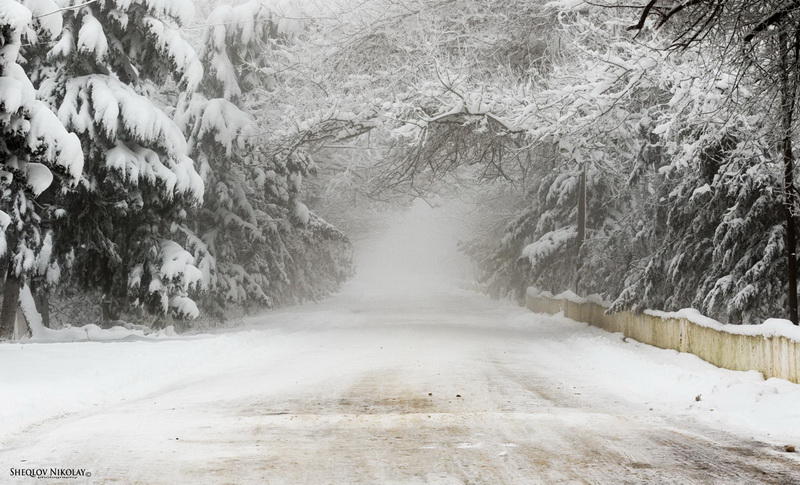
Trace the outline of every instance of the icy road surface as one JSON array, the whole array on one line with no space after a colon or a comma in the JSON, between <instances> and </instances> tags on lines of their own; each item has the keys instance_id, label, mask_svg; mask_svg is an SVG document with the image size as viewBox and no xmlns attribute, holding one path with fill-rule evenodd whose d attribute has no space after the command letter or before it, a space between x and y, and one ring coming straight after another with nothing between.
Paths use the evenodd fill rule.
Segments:
<instances>
[{"instance_id":1,"label":"icy road surface","mask_svg":"<svg viewBox=\"0 0 800 485\"><path fill-rule=\"evenodd\" d=\"M328 300L252 318L247 328L231 333L187 338L108 343L0 345L0 483L41 483L31 479L9 478L9 468L70 467L88 469L93 477L63 483L218 484L385 484L688 483L800 483L800 460L781 446L800 437L800 387L781 381L763 381L757 374L721 371L691 356L647 347L558 317L544 317L458 287L440 265L453 255L444 242L427 257L413 249L411 230L400 228L362 255L363 272L338 295ZM425 267L409 264L411 255Z\"/></svg>"}]
</instances>

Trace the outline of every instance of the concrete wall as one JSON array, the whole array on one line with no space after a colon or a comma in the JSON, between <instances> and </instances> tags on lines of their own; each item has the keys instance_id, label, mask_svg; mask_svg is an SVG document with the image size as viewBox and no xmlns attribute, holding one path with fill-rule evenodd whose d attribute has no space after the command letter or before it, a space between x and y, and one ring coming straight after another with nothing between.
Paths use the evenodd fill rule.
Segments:
<instances>
[{"instance_id":1,"label":"concrete wall","mask_svg":"<svg viewBox=\"0 0 800 485\"><path fill-rule=\"evenodd\" d=\"M650 315L627 312L608 314L605 307L594 303L578 303L566 300L539 296L528 295L526 302L528 308L535 312L551 314L562 312L568 318L595 326L611 332L617 332L640 342L662 348L691 353L719 367L734 370L757 370L767 378L781 378L800 384L800 342L782 336L742 335L700 325L683 318L664 318Z\"/></svg>"}]
</instances>

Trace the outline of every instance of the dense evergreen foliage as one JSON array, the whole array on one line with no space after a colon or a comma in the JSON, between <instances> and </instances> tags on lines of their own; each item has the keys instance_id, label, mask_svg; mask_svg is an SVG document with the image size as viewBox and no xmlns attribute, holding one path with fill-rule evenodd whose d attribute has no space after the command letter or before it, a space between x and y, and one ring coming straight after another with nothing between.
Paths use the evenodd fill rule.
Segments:
<instances>
[{"instance_id":1,"label":"dense evergreen foliage","mask_svg":"<svg viewBox=\"0 0 800 485\"><path fill-rule=\"evenodd\" d=\"M280 130L281 136L267 136L274 121L258 111L283 81L279 75L261 75L270 68L272 58L291 44L293 32L285 31L267 2L254 1L216 8L202 27L202 41L186 38L186 26L196 21L194 1L110 0L91 2L43 0L5 1L0 5L0 18L5 22L2 75L5 140L2 219L6 284L4 337L11 334L19 288L29 286L34 291L40 312L47 318L51 299L59 309L64 301L79 301L82 315L57 315L55 325L96 315L105 323L121 319L163 324L169 318L225 317L223 310L245 311L324 296L351 273L350 246L347 237L309 210L302 201L304 177L314 175L314 162L305 149L302 130ZM293 23L294 34L307 26Z\"/></svg>"},{"instance_id":2,"label":"dense evergreen foliage","mask_svg":"<svg viewBox=\"0 0 800 485\"><path fill-rule=\"evenodd\" d=\"M350 269L350 246L343 234L310 211L301 200L303 179L315 171L314 163L299 138L302 134L275 135L270 122L259 109L267 92L278 90L282 80L270 73L276 58L280 57L300 25L280 21L264 2L250 1L239 5L218 7L211 13L200 56L207 74L197 91L184 97L180 115L190 135L193 156L198 162L207 187L205 203L193 213L184 231L202 262L208 295L203 302L207 311L219 317L230 304L248 307L271 306L321 296L348 276Z\"/></svg>"},{"instance_id":3,"label":"dense evergreen foliage","mask_svg":"<svg viewBox=\"0 0 800 485\"><path fill-rule=\"evenodd\" d=\"M404 201L433 192L476 196L480 207L474 238L462 246L477 264L485 289L495 295L522 295L527 287L600 295L618 309L694 307L721 320L745 324L796 313L797 198L793 147L799 56L794 7L782 9L779 2L699 2L674 11L659 2L597 5L569 0L540 3L525 0L337 3L328 5L250 0L225 3L153 0L4 0L0 7L3 41L2 73L3 187L0 219L8 301L16 301L15 287L31 287L45 315L49 296L57 303L76 298L103 309L103 320L220 317L320 297L335 289L352 271L350 240L319 213L353 229L379 201ZM3 318L6 335L15 305L8 304Z\"/></svg>"}]
</instances>

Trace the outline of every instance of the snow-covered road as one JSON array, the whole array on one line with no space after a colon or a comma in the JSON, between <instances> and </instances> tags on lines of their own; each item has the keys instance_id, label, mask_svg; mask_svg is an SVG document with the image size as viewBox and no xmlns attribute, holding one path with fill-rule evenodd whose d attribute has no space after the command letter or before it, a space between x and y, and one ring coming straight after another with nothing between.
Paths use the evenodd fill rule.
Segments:
<instances>
[{"instance_id":1,"label":"snow-covered road","mask_svg":"<svg viewBox=\"0 0 800 485\"><path fill-rule=\"evenodd\" d=\"M417 258L428 270L408 264L410 246L399 231L392 234L392 245L376 245L363 261L397 262L394 273L365 270L338 295L324 302L284 310L249 319L246 329L209 336L129 342L13 345L0 346L0 483L31 483L37 480L9 477L9 468L68 467L88 469L93 477L64 483L219 484L480 484L597 483L800 483L800 459L783 451L782 444L800 443L800 386L745 373L722 371L685 354L647 347L559 317L547 317L458 288L457 280L433 277L447 252Z\"/></svg>"}]
</instances>

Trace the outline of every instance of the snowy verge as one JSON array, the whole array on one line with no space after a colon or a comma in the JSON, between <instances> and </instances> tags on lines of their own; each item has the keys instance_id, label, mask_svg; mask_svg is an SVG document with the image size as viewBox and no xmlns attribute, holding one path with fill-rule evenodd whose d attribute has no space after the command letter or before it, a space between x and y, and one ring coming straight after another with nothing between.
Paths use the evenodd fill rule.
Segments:
<instances>
[{"instance_id":1,"label":"snowy verge","mask_svg":"<svg viewBox=\"0 0 800 485\"><path fill-rule=\"evenodd\" d=\"M800 400L800 385L778 378L766 379L757 371L735 371L717 367L692 354L647 345L559 315L532 314L528 319L522 319L541 333L552 331L558 338L527 342L535 367L555 381L561 381L591 400L593 406L609 405L628 413L665 416L694 419L715 429L731 431L739 435L780 446L800 443L800 412L797 404ZM638 403L640 410L627 409L625 403ZM570 365L563 365L566 357Z\"/></svg>"},{"instance_id":2,"label":"snowy verge","mask_svg":"<svg viewBox=\"0 0 800 485\"><path fill-rule=\"evenodd\" d=\"M58 329L51 329L44 326L41 316L36 307L30 288L26 286L20 291L20 307L31 332L31 336L22 338L19 343L59 343L93 341L103 342L125 340L162 338L178 336L173 326L169 326L162 330L154 331L146 327L138 325L120 325L106 329L94 324L89 324L81 326L68 326Z\"/></svg>"},{"instance_id":3,"label":"snowy verge","mask_svg":"<svg viewBox=\"0 0 800 485\"><path fill-rule=\"evenodd\" d=\"M51 329L44 327L32 332L31 337L21 339L19 343L58 343L81 342L104 342L128 340L170 338L178 336L172 325L161 330L152 331L122 326L116 326L109 328L103 328L95 324L88 324L81 326L69 326L59 329Z\"/></svg>"},{"instance_id":4,"label":"snowy verge","mask_svg":"<svg viewBox=\"0 0 800 485\"><path fill-rule=\"evenodd\" d=\"M700 326L735 335L760 336L765 338L774 337L783 337L796 342L800 342L800 326L793 325L789 320L773 318L768 319L761 324L745 325L725 324L704 315L695 309L688 308L673 312L668 312L656 310L644 310L644 314L660 318L665 320L672 319L684 319ZM611 305L605 301L598 295L591 295L587 297L581 297L570 291L566 291L557 295L530 286L527 291L528 296L534 297L568 301L576 304L591 303L607 307Z\"/></svg>"}]
</instances>

